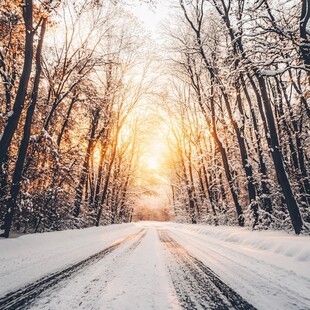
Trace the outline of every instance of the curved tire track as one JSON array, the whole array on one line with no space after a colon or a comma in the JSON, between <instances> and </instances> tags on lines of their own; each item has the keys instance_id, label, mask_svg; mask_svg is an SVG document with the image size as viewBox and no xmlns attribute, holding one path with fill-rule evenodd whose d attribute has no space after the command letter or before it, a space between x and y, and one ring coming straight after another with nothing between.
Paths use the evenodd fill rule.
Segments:
<instances>
[{"instance_id":1,"label":"curved tire track","mask_svg":"<svg viewBox=\"0 0 310 310\"><path fill-rule=\"evenodd\" d=\"M11 310L24 309L28 305L32 303L42 292L54 286L61 281L65 279L87 267L97 262L116 249L128 241L133 239L142 233L145 230L143 229L135 233L130 235L115 243L101 251L86 258L81 261L61 270L46 276L22 288L15 291L9 293L0 299L0 310ZM138 242L137 246L141 241L145 234L145 232L137 241L134 245Z\"/></svg>"},{"instance_id":2,"label":"curved tire track","mask_svg":"<svg viewBox=\"0 0 310 310\"><path fill-rule=\"evenodd\" d=\"M188 253L188 251L168 235L167 231L159 230L159 237L165 246L168 253L168 269L180 303L183 309L208 309L225 310L229 309L248 310L254 310L256 309L225 283L209 268L199 260Z\"/></svg>"}]
</instances>

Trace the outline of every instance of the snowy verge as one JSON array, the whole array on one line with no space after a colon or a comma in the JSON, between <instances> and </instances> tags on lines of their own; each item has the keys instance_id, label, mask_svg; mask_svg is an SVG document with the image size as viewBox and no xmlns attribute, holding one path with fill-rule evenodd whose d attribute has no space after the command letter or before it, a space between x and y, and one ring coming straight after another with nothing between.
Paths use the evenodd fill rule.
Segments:
<instances>
[{"instance_id":1,"label":"snowy verge","mask_svg":"<svg viewBox=\"0 0 310 310\"><path fill-rule=\"evenodd\" d=\"M195 225L183 224L176 224L172 223L168 225L174 229L181 230L185 230L191 233L204 235L229 243L253 249L266 251L288 257L297 262L305 262L310 263L310 236L301 236L291 235L282 231L252 231L247 228L224 226Z\"/></svg>"},{"instance_id":2,"label":"snowy verge","mask_svg":"<svg viewBox=\"0 0 310 310\"><path fill-rule=\"evenodd\" d=\"M31 234L12 239L0 239L0 296L19 288L44 276L79 261L108 247L116 241L125 237L132 233L137 232L140 228L133 224L122 224L120 225L113 225L101 227L94 227L77 230L71 230L38 234Z\"/></svg>"},{"instance_id":3,"label":"snowy verge","mask_svg":"<svg viewBox=\"0 0 310 310\"><path fill-rule=\"evenodd\" d=\"M247 228L220 226L172 224L167 225L162 225L162 229L168 229L172 238L186 249L189 253L202 262L220 277L222 281L228 285L255 307L260 310L272 309L277 310L308 310L310 303L310 236L295 236L282 231L253 231Z\"/></svg>"}]
</instances>

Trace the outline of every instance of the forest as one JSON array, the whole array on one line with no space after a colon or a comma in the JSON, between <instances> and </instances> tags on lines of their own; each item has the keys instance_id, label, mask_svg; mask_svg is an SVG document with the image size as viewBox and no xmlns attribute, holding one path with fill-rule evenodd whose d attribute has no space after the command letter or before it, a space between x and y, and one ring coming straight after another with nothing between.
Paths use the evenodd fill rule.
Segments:
<instances>
[{"instance_id":1,"label":"forest","mask_svg":"<svg viewBox=\"0 0 310 310\"><path fill-rule=\"evenodd\" d=\"M169 14L155 40L133 13L132 2L112 0L1 0L0 12L0 222L2 237L9 237L11 231L31 233L132 222L137 202L162 194L161 187L166 187L167 205L163 210L163 217L182 223L239 226L261 229L286 230L306 234L310 233L310 22L309 0L196 0L144 1L155 10L161 6L169 7Z\"/></svg>"}]
</instances>

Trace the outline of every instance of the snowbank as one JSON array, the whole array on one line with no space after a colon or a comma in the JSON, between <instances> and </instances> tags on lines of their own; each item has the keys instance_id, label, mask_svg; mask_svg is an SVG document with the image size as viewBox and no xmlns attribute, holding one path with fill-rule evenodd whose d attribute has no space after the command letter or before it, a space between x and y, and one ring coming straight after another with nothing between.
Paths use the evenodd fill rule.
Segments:
<instances>
[{"instance_id":1,"label":"snowbank","mask_svg":"<svg viewBox=\"0 0 310 310\"><path fill-rule=\"evenodd\" d=\"M1 296L10 291L21 287L30 282L37 280L45 275L61 269L93 254L98 252L114 243L114 242L127 236L141 229L134 224L123 224L121 225L113 225L102 227L94 227L78 230L71 230L38 234L31 234L12 239L0 239L0 294Z\"/></svg>"},{"instance_id":2,"label":"snowbank","mask_svg":"<svg viewBox=\"0 0 310 310\"><path fill-rule=\"evenodd\" d=\"M298 262L310 262L310 236L301 236L291 235L282 231L252 231L247 228L224 226L195 225L177 224L172 224L171 222L170 226L179 230L185 230L189 232L208 236L218 240L254 249L263 250L273 253L289 257Z\"/></svg>"}]
</instances>

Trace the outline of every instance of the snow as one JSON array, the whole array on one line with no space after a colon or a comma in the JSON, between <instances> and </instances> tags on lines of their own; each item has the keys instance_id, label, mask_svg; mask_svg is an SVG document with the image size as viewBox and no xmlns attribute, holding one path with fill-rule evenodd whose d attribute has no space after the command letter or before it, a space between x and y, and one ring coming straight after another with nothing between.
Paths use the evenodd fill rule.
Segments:
<instances>
[{"instance_id":1,"label":"snow","mask_svg":"<svg viewBox=\"0 0 310 310\"><path fill-rule=\"evenodd\" d=\"M10 291L15 290L44 276L98 252L119 240L138 231L143 230L138 236L126 242L99 261L85 268L58 284L56 288L45 291L32 305L30 309L181 309L167 266L167 257L163 243L159 240L158 232L164 230L178 243L215 273L229 286L257 309L290 310L310 309L310 237L291 235L285 232L267 231L252 231L247 228L152 222L140 222L135 224L114 225L103 227L28 235L13 239L0 240L0 297Z\"/></svg>"},{"instance_id":2,"label":"snow","mask_svg":"<svg viewBox=\"0 0 310 310\"><path fill-rule=\"evenodd\" d=\"M121 225L114 225L103 227L95 227L78 230L70 230L58 232L51 232L39 234L31 234L12 239L0 239L0 296L14 289L18 289L26 284L81 260L108 247L116 241L126 236L139 230L134 224L125 224Z\"/></svg>"},{"instance_id":3,"label":"snow","mask_svg":"<svg viewBox=\"0 0 310 310\"><path fill-rule=\"evenodd\" d=\"M58 309L62 310L71 309L142 309L172 309L178 304L173 294L172 286L168 277L160 249L160 243L155 228L150 230L135 249L136 240L132 241L122 248L115 251L95 265L88 268L72 281L63 286L52 295L46 294L33 305L30 309Z\"/></svg>"},{"instance_id":4,"label":"snow","mask_svg":"<svg viewBox=\"0 0 310 310\"><path fill-rule=\"evenodd\" d=\"M172 238L186 248L191 254L199 259L219 275L222 280L258 309L289 309L310 309L310 237L290 235L286 232L264 231L252 231L247 228L199 225L169 224Z\"/></svg>"},{"instance_id":5,"label":"snow","mask_svg":"<svg viewBox=\"0 0 310 310\"><path fill-rule=\"evenodd\" d=\"M181 229L193 233L202 234L229 243L235 243L235 245L244 248L255 250L263 250L273 254L278 254L281 256L289 257L298 264L300 262L310 263L310 236L301 236L291 235L285 232L277 231L249 231L248 228L244 228L224 226L194 225L170 224L175 229ZM309 272L310 277L310 269Z\"/></svg>"},{"instance_id":6,"label":"snow","mask_svg":"<svg viewBox=\"0 0 310 310\"><path fill-rule=\"evenodd\" d=\"M12 110L7 113L7 117L12 117L14 113L14 111Z\"/></svg>"},{"instance_id":7,"label":"snow","mask_svg":"<svg viewBox=\"0 0 310 310\"><path fill-rule=\"evenodd\" d=\"M129 258L123 266L118 272L119 276L110 282L105 300L110 309L171 309L178 305L165 265L164 258L162 254L162 250L158 235L155 229L151 228L149 232L135 252ZM115 293L121 286L122 288L119 298L115 298ZM141 296L143 296L143 301L141 304Z\"/></svg>"}]
</instances>

